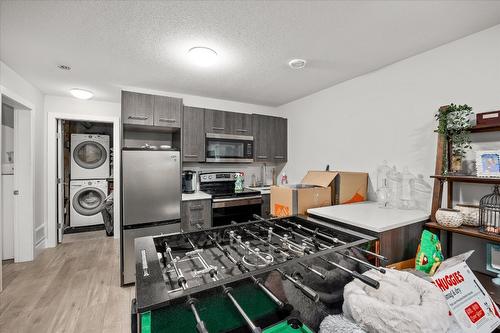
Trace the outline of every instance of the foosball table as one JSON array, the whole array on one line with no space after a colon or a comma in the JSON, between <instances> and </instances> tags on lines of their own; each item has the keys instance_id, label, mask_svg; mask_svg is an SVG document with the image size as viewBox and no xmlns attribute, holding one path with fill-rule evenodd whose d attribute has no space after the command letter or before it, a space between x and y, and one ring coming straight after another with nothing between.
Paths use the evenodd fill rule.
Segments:
<instances>
[{"instance_id":1,"label":"foosball table","mask_svg":"<svg viewBox=\"0 0 500 333\"><path fill-rule=\"evenodd\" d=\"M299 314L272 288L266 285L264 278L273 271L289 282L306 297L314 302L318 302L320 298L317 292L301 280L299 275L288 272L286 268L292 265L323 279L325 275L307 262L313 260L322 262L325 266L338 269L374 288L379 288L378 282L327 258L330 253L337 253L370 269L384 270L349 254L348 250L354 248L374 258L385 259L381 255L368 250L365 245L376 238L334 225L328 226L316 224L313 219L300 217L265 219L255 215L255 221L240 223L186 233L182 232L173 234L144 237L135 240L136 265L136 296L133 313L133 328L142 333L177 332L197 332L201 333L226 332L278 333L285 332L314 332L302 322Z\"/></svg>"}]
</instances>

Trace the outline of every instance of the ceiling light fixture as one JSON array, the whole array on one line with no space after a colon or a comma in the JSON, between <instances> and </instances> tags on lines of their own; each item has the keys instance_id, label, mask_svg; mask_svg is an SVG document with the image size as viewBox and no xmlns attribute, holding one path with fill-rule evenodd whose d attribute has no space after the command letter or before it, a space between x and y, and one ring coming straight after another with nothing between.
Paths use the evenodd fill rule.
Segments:
<instances>
[{"instance_id":1,"label":"ceiling light fixture","mask_svg":"<svg viewBox=\"0 0 500 333\"><path fill-rule=\"evenodd\" d=\"M189 48L188 55L189 57L192 62L197 65L201 67L208 67L216 63L217 57L217 52L207 47L194 47L190 49Z\"/></svg>"},{"instance_id":2,"label":"ceiling light fixture","mask_svg":"<svg viewBox=\"0 0 500 333\"><path fill-rule=\"evenodd\" d=\"M71 68L70 66L61 64L61 65L56 66L59 68L59 69L68 71L72 69Z\"/></svg>"},{"instance_id":3,"label":"ceiling light fixture","mask_svg":"<svg viewBox=\"0 0 500 333\"><path fill-rule=\"evenodd\" d=\"M90 91L86 90L77 88L74 88L70 90L70 93L75 97L79 99L87 100L92 98L95 95Z\"/></svg>"},{"instance_id":4,"label":"ceiling light fixture","mask_svg":"<svg viewBox=\"0 0 500 333\"><path fill-rule=\"evenodd\" d=\"M305 67L307 62L306 60L302 59L293 59L288 62L289 67L290 67L293 69L301 69Z\"/></svg>"}]
</instances>

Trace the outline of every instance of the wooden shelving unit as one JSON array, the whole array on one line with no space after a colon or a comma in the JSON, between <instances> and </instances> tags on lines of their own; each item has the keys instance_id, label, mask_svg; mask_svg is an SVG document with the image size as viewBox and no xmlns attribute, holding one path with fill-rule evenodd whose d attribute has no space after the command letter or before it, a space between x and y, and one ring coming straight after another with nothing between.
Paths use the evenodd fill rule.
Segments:
<instances>
[{"instance_id":1,"label":"wooden shelving unit","mask_svg":"<svg viewBox=\"0 0 500 333\"><path fill-rule=\"evenodd\" d=\"M443 185L447 182L447 207L452 209L453 199L453 183L468 183L479 184L500 185L500 178L490 178L473 176L448 174L446 175L440 175L443 168L443 156L444 152L448 158L448 166L451 166L451 142L442 135L438 135L438 141L436 159L435 175L431 176L434 180L434 185L432 203L431 222L426 223L426 228L446 234L446 240L442 243L445 245L447 258L451 257L452 253L452 234L458 234L481 239L495 243L500 243L500 235L487 234L479 232L477 227L462 226L457 228L452 228L441 226L435 222L435 214L438 209L441 208L443 196ZM500 287L493 284L489 275L479 272L474 272L476 276L495 302L500 305ZM500 126L490 126L475 126L470 129L470 133L500 132ZM445 111L448 106L440 107L440 112Z\"/></svg>"},{"instance_id":2,"label":"wooden shelving unit","mask_svg":"<svg viewBox=\"0 0 500 333\"><path fill-rule=\"evenodd\" d=\"M441 230L453 233L456 233L468 236L484 239L493 242L500 242L500 235L495 235L483 233L479 232L478 228L476 227L463 226L456 228L446 227L442 226L435 222L429 222L425 224L428 228Z\"/></svg>"},{"instance_id":3,"label":"wooden shelving unit","mask_svg":"<svg viewBox=\"0 0 500 333\"><path fill-rule=\"evenodd\" d=\"M491 184L493 185L500 184L500 178L492 178L482 177L463 175L435 175L430 177L441 181L452 182L472 183L481 184Z\"/></svg>"}]
</instances>

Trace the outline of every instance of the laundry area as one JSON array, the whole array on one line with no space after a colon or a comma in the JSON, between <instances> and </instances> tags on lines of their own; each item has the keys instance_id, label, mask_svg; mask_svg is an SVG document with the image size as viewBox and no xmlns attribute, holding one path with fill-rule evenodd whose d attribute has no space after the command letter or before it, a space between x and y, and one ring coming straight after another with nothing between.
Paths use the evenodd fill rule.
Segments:
<instances>
[{"instance_id":1,"label":"laundry area","mask_svg":"<svg viewBox=\"0 0 500 333\"><path fill-rule=\"evenodd\" d=\"M113 146L113 125L109 123L103 123L83 121L58 120L58 137L61 154L58 154L58 166L62 166L57 171L61 176L62 200L58 200L58 204L63 206L58 208L58 212L63 212L61 219L63 223L61 233L66 234L100 230L105 231L107 236L113 236Z\"/></svg>"}]
</instances>

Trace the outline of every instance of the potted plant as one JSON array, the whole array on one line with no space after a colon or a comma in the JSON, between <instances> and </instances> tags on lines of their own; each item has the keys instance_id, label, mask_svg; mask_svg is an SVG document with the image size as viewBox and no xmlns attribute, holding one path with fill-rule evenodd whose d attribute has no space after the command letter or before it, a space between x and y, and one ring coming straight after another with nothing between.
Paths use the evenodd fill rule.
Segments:
<instances>
[{"instance_id":1,"label":"potted plant","mask_svg":"<svg viewBox=\"0 0 500 333\"><path fill-rule=\"evenodd\" d=\"M462 161L466 155L467 150L471 148L470 131L470 117L473 113L472 108L466 104L458 105L452 103L445 108L441 108L439 112L435 114L435 117L438 122L438 128L437 132L445 137L443 151L443 167L442 174L447 174L450 167L448 164L448 142L451 142L451 159L452 163L451 168L452 173L461 171Z\"/></svg>"}]
</instances>

